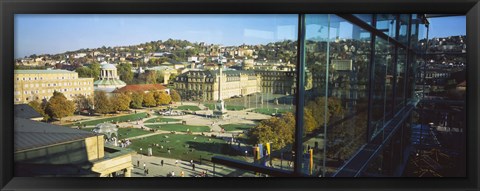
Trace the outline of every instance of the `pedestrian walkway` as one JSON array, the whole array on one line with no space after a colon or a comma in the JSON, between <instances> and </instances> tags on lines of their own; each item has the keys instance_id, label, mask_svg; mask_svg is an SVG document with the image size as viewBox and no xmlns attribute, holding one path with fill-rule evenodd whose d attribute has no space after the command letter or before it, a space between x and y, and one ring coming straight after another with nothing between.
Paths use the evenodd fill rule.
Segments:
<instances>
[{"instance_id":1,"label":"pedestrian walkway","mask_svg":"<svg viewBox=\"0 0 480 191\"><path fill-rule=\"evenodd\" d=\"M201 165L199 161L194 161L195 165L195 170L193 170L192 166L189 161L185 161L179 160L175 165L176 159L172 159L168 158L152 156L148 156L137 154L132 157L132 161L134 165L134 168L132 172L132 177L167 177L168 174L173 171L176 177L180 177L180 174L183 170L185 177L194 177L199 176L203 171L207 172L207 177L236 177L240 176L245 177L252 177L256 176L252 173L246 172L236 169L229 168L224 166L215 165L215 174L214 172L214 168L212 163L205 161L203 161ZM148 174L145 174L143 163L149 172ZM163 167L161 164L162 159L164 162Z\"/></svg>"}]
</instances>

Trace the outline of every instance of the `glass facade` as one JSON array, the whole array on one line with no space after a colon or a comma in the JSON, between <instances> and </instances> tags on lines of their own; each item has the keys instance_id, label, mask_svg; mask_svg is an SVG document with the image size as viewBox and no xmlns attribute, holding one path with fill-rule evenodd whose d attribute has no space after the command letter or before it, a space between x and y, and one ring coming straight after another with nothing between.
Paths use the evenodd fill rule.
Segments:
<instances>
[{"instance_id":1,"label":"glass facade","mask_svg":"<svg viewBox=\"0 0 480 191\"><path fill-rule=\"evenodd\" d=\"M337 170L339 164L350 158L360 146L364 144L367 130L368 99L369 65L371 51L370 47L371 33L336 15L306 15L306 54L307 60L305 64L307 71L311 71L313 75L313 87L305 92L309 95L305 101L305 130L307 134L304 146L308 149L313 148L315 169L312 174L317 174L321 169L321 174L326 176ZM326 163L335 165L326 167L324 174L323 167ZM313 117L309 119L310 111ZM317 129L319 133L312 131Z\"/></svg>"}]
</instances>

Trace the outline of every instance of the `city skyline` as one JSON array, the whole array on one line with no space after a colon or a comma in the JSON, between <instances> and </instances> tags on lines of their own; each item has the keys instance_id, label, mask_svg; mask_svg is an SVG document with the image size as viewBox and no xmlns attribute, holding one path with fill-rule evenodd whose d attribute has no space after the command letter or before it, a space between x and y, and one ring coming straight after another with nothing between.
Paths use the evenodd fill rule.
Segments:
<instances>
[{"instance_id":1,"label":"city skyline","mask_svg":"<svg viewBox=\"0 0 480 191\"><path fill-rule=\"evenodd\" d=\"M85 48L98 48L104 46L122 46L135 45L147 42L160 40L175 39L187 40L193 42L204 42L210 44L234 45L249 44L265 44L271 42L297 38L296 29L298 20L297 15L220 15L175 15L91 15L15 15L15 59L34 54L55 54Z\"/></svg>"},{"instance_id":2,"label":"city skyline","mask_svg":"<svg viewBox=\"0 0 480 191\"><path fill-rule=\"evenodd\" d=\"M86 48L93 48L137 45L146 42L171 39L178 39L193 42L204 42L210 44L218 44L228 46L236 46L244 44L251 45L264 44L286 40L297 40L297 15L293 14L259 15L215 15L107 15L53 15L21 14L15 16L15 35L14 58L21 58L35 54L59 54L69 51L73 51ZM456 16L452 17L430 19L430 28L441 26L447 30L431 30L429 38L465 35L465 16ZM340 38L352 35L341 31ZM154 23L161 23L159 26Z\"/></svg>"}]
</instances>

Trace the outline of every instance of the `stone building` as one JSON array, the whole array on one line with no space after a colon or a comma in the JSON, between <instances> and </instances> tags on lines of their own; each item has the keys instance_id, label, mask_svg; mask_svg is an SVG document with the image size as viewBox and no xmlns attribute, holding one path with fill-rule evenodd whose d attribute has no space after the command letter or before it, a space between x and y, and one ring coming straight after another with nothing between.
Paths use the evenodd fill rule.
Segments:
<instances>
[{"instance_id":1,"label":"stone building","mask_svg":"<svg viewBox=\"0 0 480 191\"><path fill-rule=\"evenodd\" d=\"M34 100L40 101L49 99L55 91L63 93L67 99L72 100L78 95L93 96L94 87L93 86L93 78L79 78L76 72L64 70L14 70L14 104L18 104L27 103Z\"/></svg>"},{"instance_id":2,"label":"stone building","mask_svg":"<svg viewBox=\"0 0 480 191\"><path fill-rule=\"evenodd\" d=\"M194 71L189 71L177 76L174 83L175 88L183 98L195 100L218 100L218 86L219 78L218 71L206 70L198 70ZM237 96L244 96L261 91L261 78L253 71L240 71L228 70L223 72L222 83L222 99L225 99Z\"/></svg>"},{"instance_id":3,"label":"stone building","mask_svg":"<svg viewBox=\"0 0 480 191\"><path fill-rule=\"evenodd\" d=\"M291 95L296 93L296 76L295 71L262 71L256 70L255 73L262 78L261 87L261 92L266 93L276 94Z\"/></svg>"}]
</instances>

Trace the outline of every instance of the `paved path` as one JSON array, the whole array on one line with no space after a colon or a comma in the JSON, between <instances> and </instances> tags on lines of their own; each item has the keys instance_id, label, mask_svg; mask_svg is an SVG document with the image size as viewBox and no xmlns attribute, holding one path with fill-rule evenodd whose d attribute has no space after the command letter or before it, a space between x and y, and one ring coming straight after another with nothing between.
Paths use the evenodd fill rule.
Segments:
<instances>
[{"instance_id":1,"label":"paved path","mask_svg":"<svg viewBox=\"0 0 480 191\"><path fill-rule=\"evenodd\" d=\"M245 177L254 177L255 175L251 173L222 166L218 165L219 164L215 165L215 172L212 164L208 162L203 161L201 165L200 165L199 161L194 161L195 165L195 170L193 170L191 165L189 161L184 161L178 160L178 164L175 164L175 159L161 157L140 155L141 154L137 154L132 157L132 161L134 164L134 168L132 172L132 177L167 177L167 174L173 171L175 173L175 177L180 177L181 171L185 172L184 173L185 177L194 177L199 175L203 171L207 172L208 177L224 177L231 176L236 177L240 176ZM148 169L149 173L148 175L144 174L144 170L143 166L144 162ZM164 162L164 166L161 165L161 160L165 161ZM140 166L137 166L137 161L139 161Z\"/></svg>"},{"instance_id":2,"label":"paved path","mask_svg":"<svg viewBox=\"0 0 480 191\"><path fill-rule=\"evenodd\" d=\"M190 161L186 161L178 160L178 164L175 164L176 159L167 158L163 157L151 156L147 156L139 154L135 154L132 158L132 161L134 168L132 172L132 177L167 177L167 174L173 171L175 173L175 177L180 177L181 171L185 172L184 173L184 177L194 177L199 175L203 171L207 172L209 177L257 177L254 173L242 170L232 168L224 166L217 164L215 166L215 171L212 163L208 161L202 161L202 165L198 160L194 161L195 165L195 172L190 164ZM282 164L284 170L293 170L293 168L288 166L288 162L275 159L273 162L275 168L280 168L280 164ZM145 163L146 168L149 170L149 175L145 174L143 164ZM250 156L246 161L251 162L254 160ZM164 162L164 166L161 165L161 160L165 161ZM141 166L137 166L138 163Z\"/></svg>"}]
</instances>

